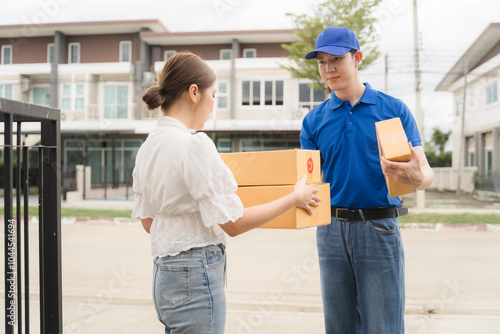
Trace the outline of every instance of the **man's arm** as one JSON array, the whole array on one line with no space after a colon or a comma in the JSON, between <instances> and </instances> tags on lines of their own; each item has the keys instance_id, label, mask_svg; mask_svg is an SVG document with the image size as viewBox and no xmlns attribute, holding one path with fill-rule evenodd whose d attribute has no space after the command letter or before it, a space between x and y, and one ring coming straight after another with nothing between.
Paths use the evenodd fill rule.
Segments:
<instances>
[{"instance_id":1,"label":"man's arm","mask_svg":"<svg viewBox=\"0 0 500 334\"><path fill-rule=\"evenodd\" d=\"M381 162L382 170L384 174L392 179L401 183L413 186L416 190L422 190L428 188L431 184L433 180L433 172L428 162L423 149L422 146L413 147L410 141L409 145L411 152L411 160L408 162L392 162L382 157Z\"/></svg>"}]
</instances>

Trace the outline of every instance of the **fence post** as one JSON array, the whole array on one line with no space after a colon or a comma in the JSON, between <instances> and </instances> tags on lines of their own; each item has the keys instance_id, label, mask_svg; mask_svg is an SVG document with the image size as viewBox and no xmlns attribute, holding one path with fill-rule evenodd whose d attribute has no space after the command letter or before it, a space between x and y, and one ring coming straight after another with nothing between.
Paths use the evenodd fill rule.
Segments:
<instances>
[{"instance_id":1,"label":"fence post","mask_svg":"<svg viewBox=\"0 0 500 334\"><path fill-rule=\"evenodd\" d=\"M4 240L5 254L4 258L5 288L5 334L14 334L17 317L17 308L15 296L16 294L16 276L15 272L16 266L15 223L13 219L13 157L12 153L13 121L13 114L5 114L4 119L4 210Z\"/></svg>"},{"instance_id":2,"label":"fence post","mask_svg":"<svg viewBox=\"0 0 500 334\"><path fill-rule=\"evenodd\" d=\"M43 209L40 213L41 241L40 249L41 267L40 273L44 276L40 278L41 284L40 294L41 298L41 319L44 319L42 333L62 333L62 290L61 257L61 236L60 215L61 211L60 202L60 177L61 173L60 166L60 120L51 120L49 121L42 121L41 132L41 137L42 155L40 158L42 162L41 178L42 188L41 201L43 201Z\"/></svg>"}]
</instances>

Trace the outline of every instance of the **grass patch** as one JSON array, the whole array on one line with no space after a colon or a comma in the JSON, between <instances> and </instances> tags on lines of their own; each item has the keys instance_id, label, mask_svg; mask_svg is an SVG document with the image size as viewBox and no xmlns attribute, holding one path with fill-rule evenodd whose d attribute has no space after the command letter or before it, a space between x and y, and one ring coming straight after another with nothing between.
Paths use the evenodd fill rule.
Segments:
<instances>
[{"instance_id":1,"label":"grass patch","mask_svg":"<svg viewBox=\"0 0 500 334\"><path fill-rule=\"evenodd\" d=\"M400 223L440 223L454 225L472 224L472 225L495 224L500 224L500 214L473 214L469 213L451 214L446 214L424 213L414 214L410 213L407 215L399 217Z\"/></svg>"},{"instance_id":2,"label":"grass patch","mask_svg":"<svg viewBox=\"0 0 500 334\"><path fill-rule=\"evenodd\" d=\"M493 224L500 224L500 214L473 214L469 213L451 214L421 213L409 213L408 215L400 216L399 219L401 223L440 223L454 225L459 225L470 224L474 225ZM133 210L97 209L81 208L61 207L61 217L70 217L96 219L101 219L123 217L130 218ZM38 206L29 206L29 212L30 216L38 216ZM0 207L0 215L4 215L4 207ZM16 214L15 207L14 209L14 215Z\"/></svg>"},{"instance_id":3,"label":"grass patch","mask_svg":"<svg viewBox=\"0 0 500 334\"><path fill-rule=\"evenodd\" d=\"M125 210L103 209L74 208L61 207L61 217L67 217L86 218L95 219L112 218L123 217L127 218L131 217L132 210ZM39 212L38 210L38 206L29 206L29 216L38 216ZM4 215L4 207L0 207L0 215ZM14 215L16 215L16 210L14 207ZM22 210L20 214L23 214Z\"/></svg>"}]
</instances>

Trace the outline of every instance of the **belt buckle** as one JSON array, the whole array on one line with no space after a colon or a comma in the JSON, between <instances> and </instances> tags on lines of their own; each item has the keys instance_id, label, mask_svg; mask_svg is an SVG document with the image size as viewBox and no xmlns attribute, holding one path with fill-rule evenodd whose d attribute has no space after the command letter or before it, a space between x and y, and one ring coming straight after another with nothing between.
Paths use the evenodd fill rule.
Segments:
<instances>
[{"instance_id":1,"label":"belt buckle","mask_svg":"<svg viewBox=\"0 0 500 334\"><path fill-rule=\"evenodd\" d=\"M336 208L335 211L335 218L338 220L340 220L345 221L350 219L347 218L343 218L339 217L339 212L342 211L349 211L349 209L343 208Z\"/></svg>"}]
</instances>

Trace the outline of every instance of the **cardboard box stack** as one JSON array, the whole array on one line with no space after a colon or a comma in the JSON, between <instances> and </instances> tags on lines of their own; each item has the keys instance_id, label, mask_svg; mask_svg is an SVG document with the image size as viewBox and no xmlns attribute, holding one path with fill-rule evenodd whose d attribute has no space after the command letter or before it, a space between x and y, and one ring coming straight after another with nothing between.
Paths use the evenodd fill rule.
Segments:
<instances>
[{"instance_id":1,"label":"cardboard box stack","mask_svg":"<svg viewBox=\"0 0 500 334\"><path fill-rule=\"evenodd\" d=\"M398 117L386 120L375 123L379 150L379 155L384 156L387 160L399 162L406 162L411 160L411 153L406 135L400 119L401 118ZM395 197L414 192L414 187L400 183L386 176L385 178L389 194L391 197Z\"/></svg>"},{"instance_id":2,"label":"cardboard box stack","mask_svg":"<svg viewBox=\"0 0 500 334\"><path fill-rule=\"evenodd\" d=\"M320 189L319 195L323 200L318 208L314 208L312 217L303 208L293 208L262 226L262 228L272 228L295 229L328 224L331 222L329 201L330 195L329 183L321 183L320 156L319 151L294 149L290 150L232 153L219 154L223 160L232 172L238 184L237 194L242 201L245 207L253 206L266 203L275 200L292 192L295 184L302 176L307 175L307 184Z\"/></svg>"}]
</instances>

